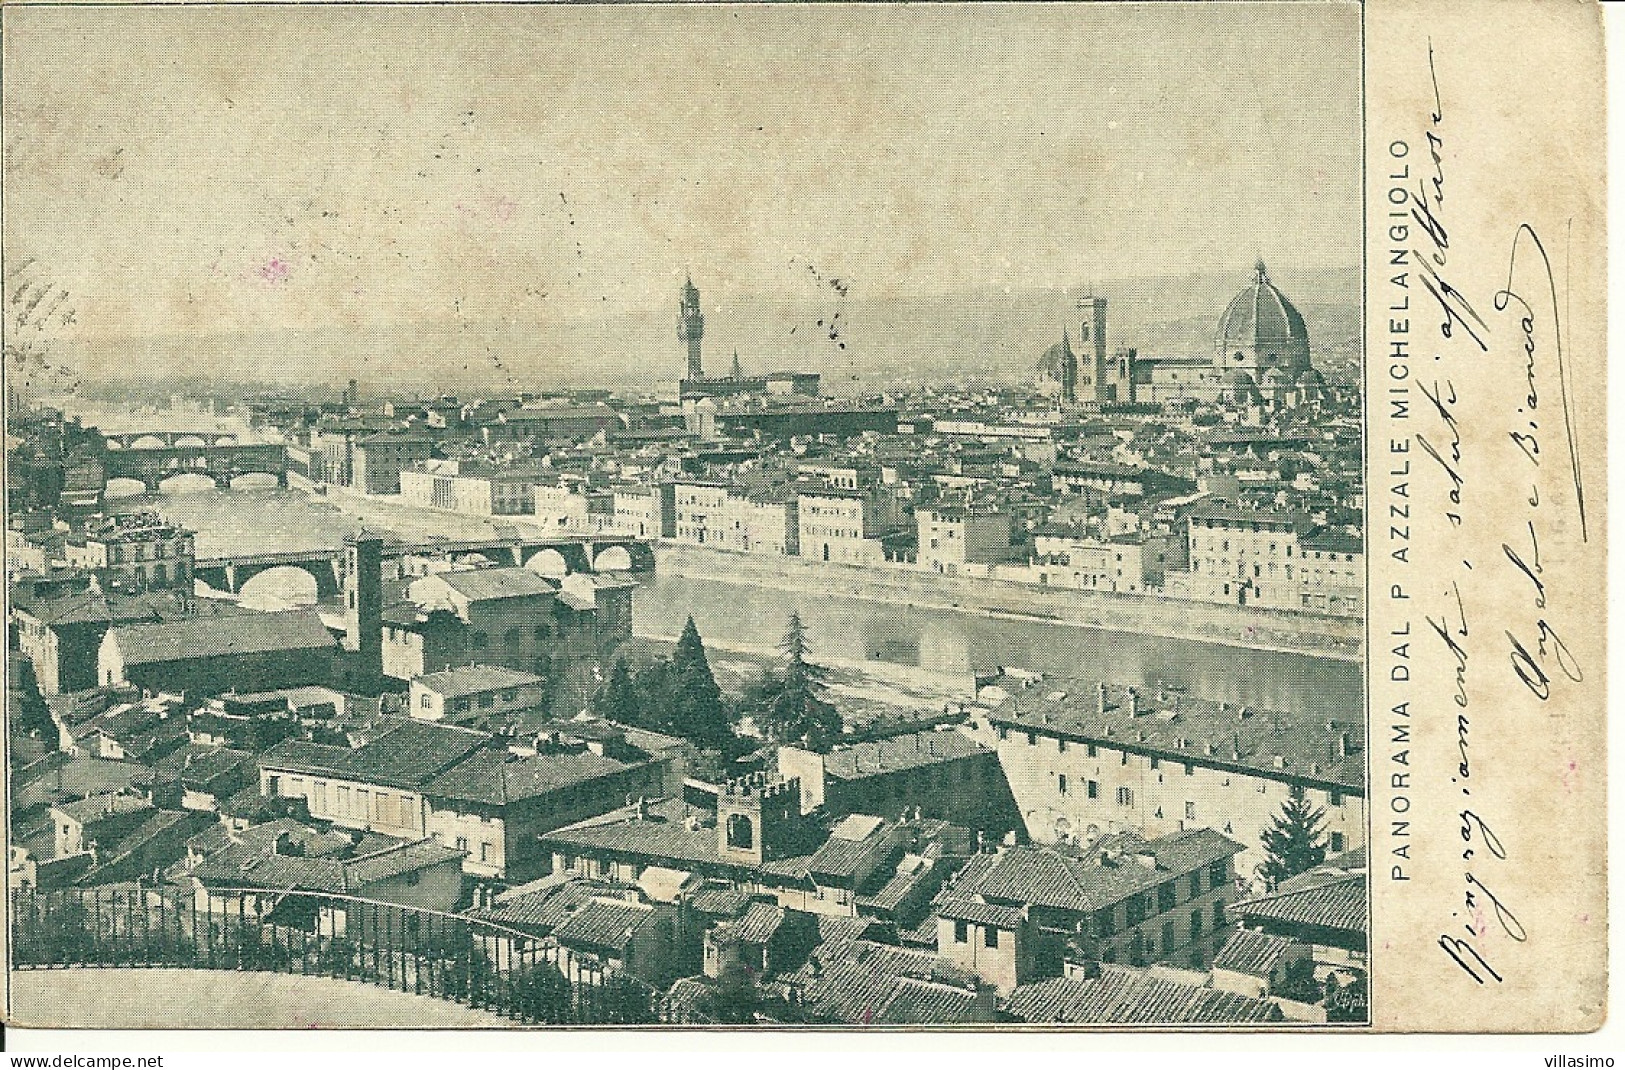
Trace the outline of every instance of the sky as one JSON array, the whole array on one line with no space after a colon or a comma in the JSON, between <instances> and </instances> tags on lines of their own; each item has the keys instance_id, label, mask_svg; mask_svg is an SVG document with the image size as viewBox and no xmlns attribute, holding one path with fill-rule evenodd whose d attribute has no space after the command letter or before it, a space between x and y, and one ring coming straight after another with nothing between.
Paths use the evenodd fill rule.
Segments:
<instances>
[{"instance_id":1,"label":"sky","mask_svg":"<svg viewBox=\"0 0 1625 1070\"><path fill-rule=\"evenodd\" d=\"M691 271L711 312L759 302L851 296L870 301L1087 285L1126 276L1247 271L1256 256L1303 275L1356 269L1360 242L1359 20L1355 4L1200 4L1196 5L341 8L26 8L7 11L4 47L4 250L8 301L27 282L71 295L41 332L90 350L138 339L319 332L325 337L409 337L514 339L659 311L660 334L647 345L675 349L676 286ZM230 359L206 344L190 354L153 348L154 372Z\"/></svg>"}]
</instances>

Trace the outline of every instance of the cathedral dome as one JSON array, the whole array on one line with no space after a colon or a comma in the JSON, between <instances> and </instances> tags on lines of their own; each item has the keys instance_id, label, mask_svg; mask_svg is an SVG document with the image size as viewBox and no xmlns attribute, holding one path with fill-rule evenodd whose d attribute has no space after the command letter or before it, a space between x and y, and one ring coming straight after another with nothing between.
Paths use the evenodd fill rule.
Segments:
<instances>
[{"instance_id":1,"label":"cathedral dome","mask_svg":"<svg viewBox=\"0 0 1625 1070\"><path fill-rule=\"evenodd\" d=\"M1309 336L1303 317L1289 299L1270 282L1263 261L1256 263L1254 280L1231 301L1220 319L1215 344L1219 366L1260 372L1273 367L1283 367L1294 379L1309 363Z\"/></svg>"}]
</instances>

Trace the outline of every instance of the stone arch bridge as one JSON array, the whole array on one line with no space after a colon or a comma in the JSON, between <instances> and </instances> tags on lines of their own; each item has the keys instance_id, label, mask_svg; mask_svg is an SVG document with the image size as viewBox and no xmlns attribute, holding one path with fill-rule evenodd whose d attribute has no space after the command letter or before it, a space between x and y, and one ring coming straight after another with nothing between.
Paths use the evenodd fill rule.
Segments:
<instances>
[{"instance_id":1,"label":"stone arch bridge","mask_svg":"<svg viewBox=\"0 0 1625 1070\"><path fill-rule=\"evenodd\" d=\"M536 566L538 555L557 554L567 573L650 573L656 567L653 551L647 540L610 536L602 537L465 540L452 540L416 543L386 541L383 556L397 558L411 554L481 554L504 566ZM273 569L291 567L302 569L315 579L318 599L327 600L342 592L344 550L340 548L195 558L193 576L217 590L238 594L252 578Z\"/></svg>"},{"instance_id":2,"label":"stone arch bridge","mask_svg":"<svg viewBox=\"0 0 1625 1070\"><path fill-rule=\"evenodd\" d=\"M177 475L190 474L208 476L220 487L228 488L235 477L250 474L274 475L279 486L286 486L288 466L285 447L280 444L242 444L235 435L207 432L177 432L121 433L103 436L106 446L104 461L106 479L124 478L141 481L148 492L156 492L163 481Z\"/></svg>"}]
</instances>

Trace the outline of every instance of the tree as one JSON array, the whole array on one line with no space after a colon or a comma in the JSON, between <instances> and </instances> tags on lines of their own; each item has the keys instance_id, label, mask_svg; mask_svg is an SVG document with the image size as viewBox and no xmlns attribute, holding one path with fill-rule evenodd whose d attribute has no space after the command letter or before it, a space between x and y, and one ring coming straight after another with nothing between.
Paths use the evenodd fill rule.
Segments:
<instances>
[{"instance_id":1,"label":"tree","mask_svg":"<svg viewBox=\"0 0 1625 1070\"><path fill-rule=\"evenodd\" d=\"M670 661L671 675L672 727L678 734L706 747L719 748L730 742L733 737L730 718L723 702L721 690L710 668L703 643L691 615L687 619Z\"/></svg>"},{"instance_id":2,"label":"tree","mask_svg":"<svg viewBox=\"0 0 1625 1070\"><path fill-rule=\"evenodd\" d=\"M821 668L807 661L805 628L798 614L792 613L780 648L784 656L783 668L778 673L768 670L755 690L753 705L758 723L769 738L778 743L821 749L841 734L843 723L837 708L822 697L824 674Z\"/></svg>"},{"instance_id":3,"label":"tree","mask_svg":"<svg viewBox=\"0 0 1625 1070\"><path fill-rule=\"evenodd\" d=\"M636 725L640 723L641 714L638 688L624 658L617 658L607 678L594 695L592 709L600 716L620 723Z\"/></svg>"},{"instance_id":4,"label":"tree","mask_svg":"<svg viewBox=\"0 0 1625 1070\"><path fill-rule=\"evenodd\" d=\"M1261 839L1267 858L1256 870L1272 891L1287 879L1310 870L1324 861L1326 850L1321 827L1326 812L1320 808L1312 808L1302 787L1294 784L1280 813L1273 819L1272 827L1264 831Z\"/></svg>"}]
</instances>

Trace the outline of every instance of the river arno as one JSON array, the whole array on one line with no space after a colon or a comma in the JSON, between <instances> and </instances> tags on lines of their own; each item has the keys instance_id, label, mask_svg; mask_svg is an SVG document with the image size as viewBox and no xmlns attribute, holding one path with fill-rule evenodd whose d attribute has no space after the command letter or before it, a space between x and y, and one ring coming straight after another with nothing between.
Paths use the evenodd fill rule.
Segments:
<instances>
[{"instance_id":1,"label":"river arno","mask_svg":"<svg viewBox=\"0 0 1625 1070\"><path fill-rule=\"evenodd\" d=\"M955 673L1006 666L1078 678L1182 687L1201 697L1323 716L1355 717L1363 707L1363 669L1359 663L1014 619L998 619L944 610L896 607L873 601L747 585L657 575L647 578L634 600L635 631L643 635L671 636L691 614L703 636L714 645L748 649L772 649L793 610L803 616L814 655L851 662L877 660ZM433 526L461 538L490 532L491 520L414 513L336 496L321 500L290 490L202 491L115 500L116 509L152 508L198 531L198 556L336 547L345 533L365 522L422 531Z\"/></svg>"}]
</instances>

